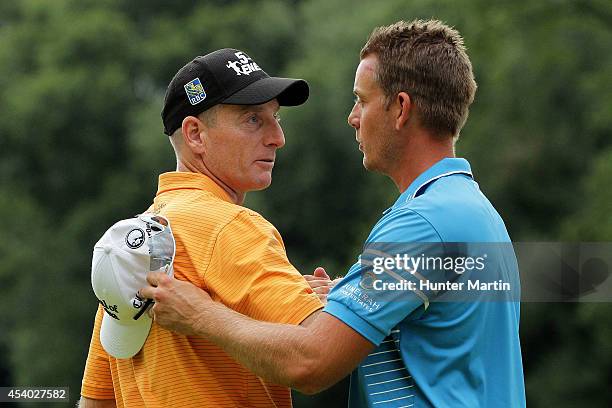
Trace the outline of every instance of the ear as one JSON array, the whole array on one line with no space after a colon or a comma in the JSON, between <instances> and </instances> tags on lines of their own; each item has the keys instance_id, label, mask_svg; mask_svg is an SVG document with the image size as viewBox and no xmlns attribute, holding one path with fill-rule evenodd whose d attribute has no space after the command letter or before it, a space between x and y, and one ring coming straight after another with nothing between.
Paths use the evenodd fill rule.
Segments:
<instances>
[{"instance_id":1,"label":"ear","mask_svg":"<svg viewBox=\"0 0 612 408\"><path fill-rule=\"evenodd\" d=\"M194 116L188 116L183 119L181 128L183 140L193 153L200 154L204 152L204 138L206 135L207 129L205 125L201 120Z\"/></svg>"},{"instance_id":2,"label":"ear","mask_svg":"<svg viewBox=\"0 0 612 408\"><path fill-rule=\"evenodd\" d=\"M405 92L398 93L394 102L395 103L396 111L395 129L399 131L403 127L405 126L409 119L411 115L413 106L409 95Z\"/></svg>"}]
</instances>

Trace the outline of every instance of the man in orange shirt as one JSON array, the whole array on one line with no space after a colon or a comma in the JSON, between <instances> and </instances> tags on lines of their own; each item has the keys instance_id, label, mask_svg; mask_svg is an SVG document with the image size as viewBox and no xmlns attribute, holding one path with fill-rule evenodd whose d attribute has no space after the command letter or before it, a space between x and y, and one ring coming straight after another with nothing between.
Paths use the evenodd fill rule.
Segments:
<instances>
[{"instance_id":1,"label":"man in orange shirt","mask_svg":"<svg viewBox=\"0 0 612 408\"><path fill-rule=\"evenodd\" d=\"M239 312L259 320L281 323L306 325L324 305L287 258L282 238L274 227L257 213L242 206L246 192L264 189L270 185L276 150L285 144L283 132L278 122L278 107L300 105L308 99L308 84L303 80L269 77L246 53L233 49L223 49L195 59L180 69L168 86L162 113L164 127L176 154L178 171L160 174L157 195L147 212L159 215L170 221L176 246L173 268L175 278L189 281L210 293L213 298ZM109 354L114 349L100 343L100 331L110 330L102 322L114 317L101 306L98 311L83 380L81 406L88 407L112 406L183 407L291 407L291 396L288 388L266 382L253 374L212 343L197 337L180 335L166 330L154 323L142 348L132 358L116 358ZM118 339L105 333L104 339Z\"/></svg>"}]
</instances>

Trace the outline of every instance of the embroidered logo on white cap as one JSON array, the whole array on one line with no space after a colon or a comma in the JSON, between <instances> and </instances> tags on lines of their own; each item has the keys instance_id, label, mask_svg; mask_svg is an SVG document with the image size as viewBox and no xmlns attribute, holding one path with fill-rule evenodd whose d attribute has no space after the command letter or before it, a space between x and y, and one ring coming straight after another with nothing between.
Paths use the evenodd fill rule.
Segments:
<instances>
[{"instance_id":1,"label":"embroidered logo on white cap","mask_svg":"<svg viewBox=\"0 0 612 408\"><path fill-rule=\"evenodd\" d=\"M105 350L111 355L117 358L129 358L138 353L146 341L152 322L146 311L153 301L143 299L137 291L146 285L146 274L151 271L163 271L172 277L175 252L175 242L168 220L160 215L142 214L137 217L120 221L110 227L96 244L93 251L91 280L94 292L105 311L100 332L100 341Z\"/></svg>"}]
</instances>

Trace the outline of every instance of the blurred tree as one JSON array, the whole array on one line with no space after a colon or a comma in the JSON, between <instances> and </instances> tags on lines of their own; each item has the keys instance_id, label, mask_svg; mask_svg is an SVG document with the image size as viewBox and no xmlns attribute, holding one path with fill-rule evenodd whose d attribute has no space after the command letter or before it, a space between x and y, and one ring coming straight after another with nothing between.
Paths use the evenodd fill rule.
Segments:
<instances>
[{"instance_id":1,"label":"blurred tree","mask_svg":"<svg viewBox=\"0 0 612 408\"><path fill-rule=\"evenodd\" d=\"M562 219L569 216L580 203L580 195L568 193L576 191L592 163L591 159L602 147L609 144L610 115L612 100L609 92L601 92L610 82L605 67L612 66L612 60L607 50L612 42L612 28L579 3L568 1L538 1L504 8L483 6L480 13L468 15L475 23L466 25L464 32L474 62L479 88L470 119L463 133L466 137L459 143L459 149L469 157L475 157L474 166L478 177L494 203L503 203L500 209L515 239L539 238L550 239L558 234Z\"/></svg>"},{"instance_id":2,"label":"blurred tree","mask_svg":"<svg viewBox=\"0 0 612 408\"><path fill-rule=\"evenodd\" d=\"M564 239L576 241L610 241L612 236L612 189L610 189L610 177L612 173L612 147L592 157L592 168L588 175L584 177L584 182L577 191L577 195L581 197L580 205L574 209L575 214L564 221L562 230Z\"/></svg>"}]
</instances>

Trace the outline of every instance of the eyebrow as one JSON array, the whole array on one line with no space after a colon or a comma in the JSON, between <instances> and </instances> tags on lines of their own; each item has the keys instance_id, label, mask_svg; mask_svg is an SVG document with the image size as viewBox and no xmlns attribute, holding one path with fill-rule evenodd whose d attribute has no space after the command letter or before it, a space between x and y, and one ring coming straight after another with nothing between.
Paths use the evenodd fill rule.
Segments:
<instances>
[{"instance_id":1,"label":"eyebrow","mask_svg":"<svg viewBox=\"0 0 612 408\"><path fill-rule=\"evenodd\" d=\"M262 106L260 105L240 105L239 110L242 114L242 112L251 111L255 111L259 112L264 110Z\"/></svg>"},{"instance_id":2,"label":"eyebrow","mask_svg":"<svg viewBox=\"0 0 612 408\"><path fill-rule=\"evenodd\" d=\"M248 112L262 112L266 110L264 109L263 104L261 105L236 105L239 106L238 110L238 114L241 115ZM280 111L280 105L277 110L273 112L276 113Z\"/></svg>"}]
</instances>

